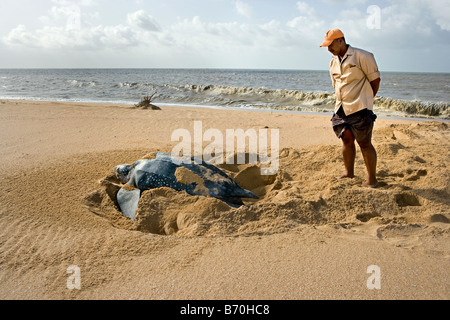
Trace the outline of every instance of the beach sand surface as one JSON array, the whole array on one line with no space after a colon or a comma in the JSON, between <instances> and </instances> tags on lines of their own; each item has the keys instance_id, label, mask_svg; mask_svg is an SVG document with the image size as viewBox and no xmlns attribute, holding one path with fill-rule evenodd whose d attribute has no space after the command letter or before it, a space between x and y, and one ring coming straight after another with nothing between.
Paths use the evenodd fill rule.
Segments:
<instances>
[{"instance_id":1,"label":"beach sand surface","mask_svg":"<svg viewBox=\"0 0 450 320\"><path fill-rule=\"evenodd\" d=\"M159 111L139 109L124 105L2 100L0 104L0 165L2 172L0 189L0 299L98 299L287 300L332 299L450 299L450 293L450 209L450 181L449 177L450 135L448 124L434 121L377 120L374 135L374 143L379 155L378 175L381 185L376 189L362 188L366 172L361 154L358 149L355 179L337 180L343 170L341 143L332 132L330 116L197 108L163 107ZM115 205L114 186L109 184L115 165L135 162L151 152L170 152L179 142L172 142L171 135L177 129L186 129L194 135L194 121L201 121L203 130L216 129L225 134L227 129L280 130L280 165L276 176L261 176L260 165L251 164L219 166L241 185L259 196L259 200L244 200L246 206L233 208L216 199L189 195L164 188L147 191L142 195L136 222L125 218ZM79 276L81 288L74 288L74 275ZM373 277L380 275L379 287L373 288ZM370 266L377 266L379 271L374 273Z\"/></svg>"}]
</instances>

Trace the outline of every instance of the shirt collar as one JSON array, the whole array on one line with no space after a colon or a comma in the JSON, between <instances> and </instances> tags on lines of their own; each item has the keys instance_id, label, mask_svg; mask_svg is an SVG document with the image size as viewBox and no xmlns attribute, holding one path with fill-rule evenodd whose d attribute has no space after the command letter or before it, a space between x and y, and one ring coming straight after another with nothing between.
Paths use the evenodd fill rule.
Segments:
<instances>
[{"instance_id":1,"label":"shirt collar","mask_svg":"<svg viewBox=\"0 0 450 320\"><path fill-rule=\"evenodd\" d=\"M354 50L352 46L350 45L348 45L348 49L346 53L342 59L342 61L341 61L339 56L335 56L335 59L338 61L336 62L343 63L345 61L348 56L352 56L354 52Z\"/></svg>"},{"instance_id":2,"label":"shirt collar","mask_svg":"<svg viewBox=\"0 0 450 320\"><path fill-rule=\"evenodd\" d=\"M349 56L353 55L354 51L353 47L350 45L349 44L348 49L345 55L344 54L344 59L348 56Z\"/></svg>"}]
</instances>

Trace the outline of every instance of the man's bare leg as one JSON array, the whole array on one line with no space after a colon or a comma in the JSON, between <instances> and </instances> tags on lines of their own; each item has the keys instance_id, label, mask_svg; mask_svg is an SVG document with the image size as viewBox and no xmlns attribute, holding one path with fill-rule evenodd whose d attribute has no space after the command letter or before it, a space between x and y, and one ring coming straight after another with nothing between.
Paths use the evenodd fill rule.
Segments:
<instances>
[{"instance_id":1,"label":"man's bare leg","mask_svg":"<svg viewBox=\"0 0 450 320\"><path fill-rule=\"evenodd\" d=\"M339 178L343 179L346 178L350 178L350 179L354 178L354 169L356 154L355 138L351 130L347 130L343 133L342 137L343 145L343 157L345 169L345 174Z\"/></svg>"},{"instance_id":2,"label":"man's bare leg","mask_svg":"<svg viewBox=\"0 0 450 320\"><path fill-rule=\"evenodd\" d=\"M368 177L366 182L362 185L365 187L373 188L377 186L378 182L377 177L376 179L377 158L377 154L375 149L371 142L369 142L371 141L363 143L359 143L361 149L368 173Z\"/></svg>"}]
</instances>

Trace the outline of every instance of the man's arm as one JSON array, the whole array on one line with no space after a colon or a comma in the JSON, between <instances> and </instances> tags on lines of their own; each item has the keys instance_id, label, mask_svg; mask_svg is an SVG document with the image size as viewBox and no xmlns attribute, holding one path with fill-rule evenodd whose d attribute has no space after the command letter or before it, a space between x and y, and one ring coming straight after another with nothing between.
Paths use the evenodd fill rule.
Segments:
<instances>
[{"instance_id":1,"label":"man's arm","mask_svg":"<svg viewBox=\"0 0 450 320\"><path fill-rule=\"evenodd\" d=\"M370 83L370 84L372 88L374 93L374 97L376 96L378 92L380 87L381 79L379 78L371 82Z\"/></svg>"},{"instance_id":2,"label":"man's arm","mask_svg":"<svg viewBox=\"0 0 450 320\"><path fill-rule=\"evenodd\" d=\"M381 75L377 64L374 55L365 51L361 50L356 52L360 53L359 60L360 67L366 76L373 90L374 96L375 97L379 91L381 79Z\"/></svg>"}]
</instances>

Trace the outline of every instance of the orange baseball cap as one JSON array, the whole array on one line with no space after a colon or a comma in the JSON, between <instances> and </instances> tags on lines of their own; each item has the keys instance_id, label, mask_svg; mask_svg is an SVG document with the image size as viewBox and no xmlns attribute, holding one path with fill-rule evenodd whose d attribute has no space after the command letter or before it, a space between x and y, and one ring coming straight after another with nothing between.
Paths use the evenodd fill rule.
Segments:
<instances>
[{"instance_id":1,"label":"orange baseball cap","mask_svg":"<svg viewBox=\"0 0 450 320\"><path fill-rule=\"evenodd\" d=\"M320 46L321 47L328 47L334 40L345 37L342 31L338 29L332 29L326 33L326 37L324 41Z\"/></svg>"}]
</instances>

